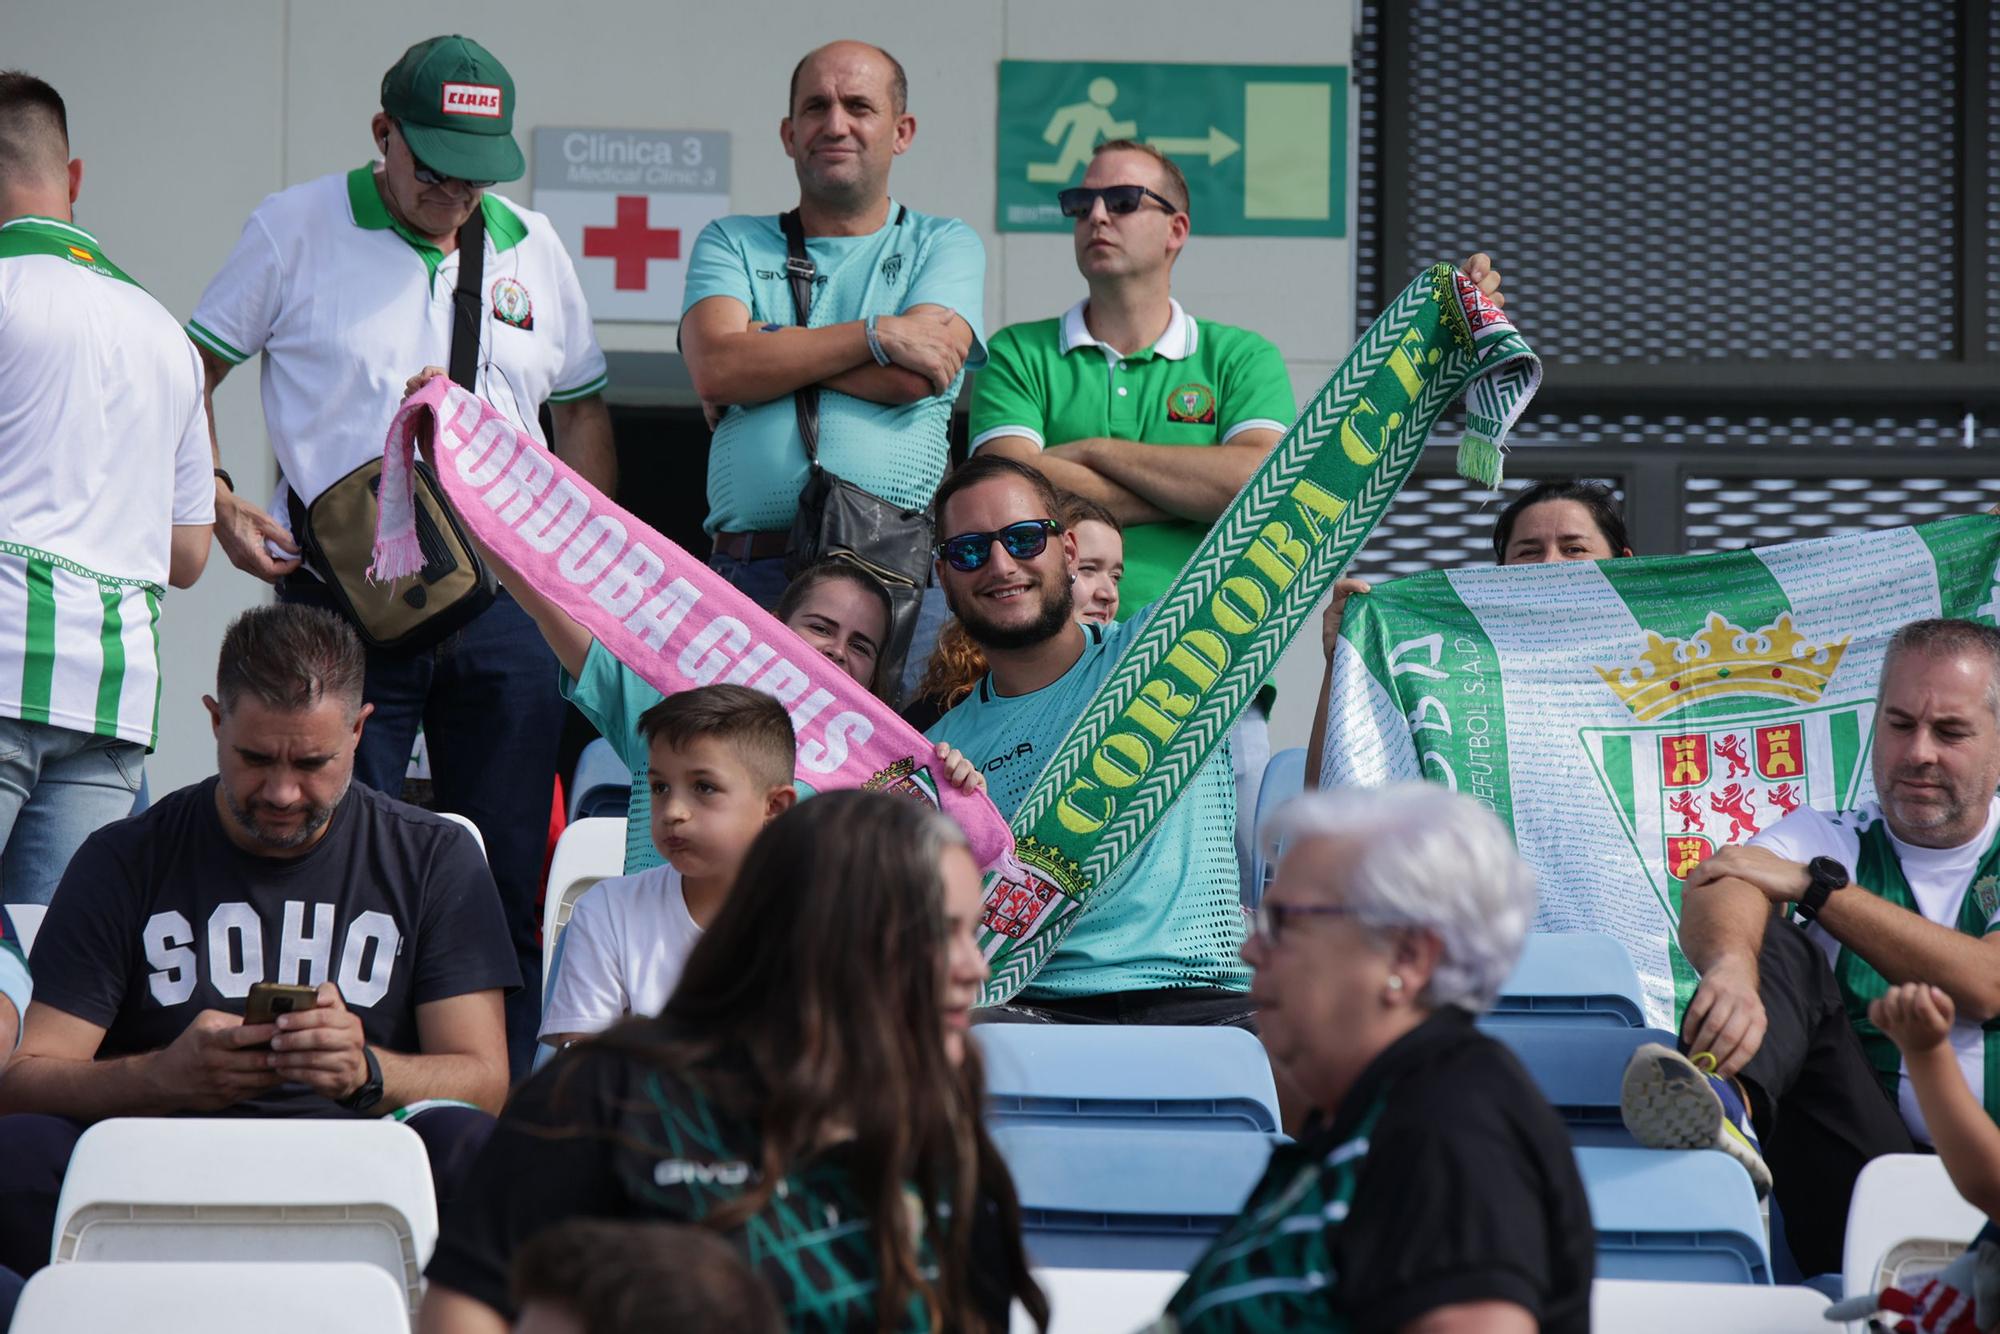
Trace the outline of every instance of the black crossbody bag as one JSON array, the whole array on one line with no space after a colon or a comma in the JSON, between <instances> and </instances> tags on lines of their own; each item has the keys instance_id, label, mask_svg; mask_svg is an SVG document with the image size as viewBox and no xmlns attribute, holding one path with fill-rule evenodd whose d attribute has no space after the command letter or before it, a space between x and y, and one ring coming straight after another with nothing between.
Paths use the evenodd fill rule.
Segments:
<instances>
[{"instance_id":1,"label":"black crossbody bag","mask_svg":"<svg viewBox=\"0 0 2000 1334\"><path fill-rule=\"evenodd\" d=\"M929 581L934 533L931 509L908 510L845 480L821 465L818 456L819 387L814 383L794 392L798 428L810 466L789 538L785 569L789 578L825 558L847 559L871 572L890 593L893 617L888 641L878 663L878 682L884 695L894 705L903 664L911 642L924 589ZM817 268L808 253L799 213L794 209L779 216L788 251L787 272L798 326L808 326ZM901 226L908 210L899 207L895 225Z\"/></svg>"},{"instance_id":2,"label":"black crossbody bag","mask_svg":"<svg viewBox=\"0 0 2000 1334\"><path fill-rule=\"evenodd\" d=\"M376 456L342 477L307 505L293 492L288 495L291 526L304 560L366 645L377 650L413 654L437 645L492 605L498 581L475 553L428 465L417 458L413 472L416 529L425 564L417 573L385 583L367 578L377 524L381 456ZM448 362L450 379L471 392L475 388L480 327L485 237L483 208L476 208L457 235L460 264L453 296L453 334Z\"/></svg>"}]
</instances>

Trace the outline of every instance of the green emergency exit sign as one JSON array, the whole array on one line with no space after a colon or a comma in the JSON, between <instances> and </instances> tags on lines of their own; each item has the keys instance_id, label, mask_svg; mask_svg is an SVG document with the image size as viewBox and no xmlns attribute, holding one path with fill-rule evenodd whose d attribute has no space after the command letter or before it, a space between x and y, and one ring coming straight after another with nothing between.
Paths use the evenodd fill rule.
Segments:
<instances>
[{"instance_id":1,"label":"green emergency exit sign","mask_svg":"<svg viewBox=\"0 0 2000 1334\"><path fill-rule=\"evenodd\" d=\"M1081 181L1096 143L1117 138L1139 139L1169 154L1188 176L1195 232L1212 235L1340 236L1346 234L1346 68L1341 66L1235 65L1003 61L999 69L998 229L1002 231L1068 231L1072 225L1057 209L1056 192Z\"/></svg>"}]
</instances>

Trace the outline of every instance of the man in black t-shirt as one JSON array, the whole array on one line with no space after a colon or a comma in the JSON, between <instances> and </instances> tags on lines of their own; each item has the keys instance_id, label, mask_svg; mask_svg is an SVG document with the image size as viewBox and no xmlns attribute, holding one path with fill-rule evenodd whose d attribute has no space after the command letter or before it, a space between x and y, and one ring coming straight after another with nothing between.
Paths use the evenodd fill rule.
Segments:
<instances>
[{"instance_id":1,"label":"man in black t-shirt","mask_svg":"<svg viewBox=\"0 0 2000 1334\"><path fill-rule=\"evenodd\" d=\"M484 1139L506 1092L508 1066L501 997L520 980L493 880L474 839L456 824L351 783L355 750L369 711L362 701L363 653L351 629L323 610L283 604L244 612L224 637L216 698L205 699L218 741L218 775L162 798L142 815L97 830L71 860L34 945L35 987L20 1048L0 1082L0 1149L0 1263L27 1273L45 1262L62 1175L84 1124L119 1115L377 1116L398 1111L425 1139L442 1196ZM263 981L316 987L316 1007L252 1026L241 1019L251 985ZM432 1099L474 1104L422 1109Z\"/></svg>"}]
</instances>

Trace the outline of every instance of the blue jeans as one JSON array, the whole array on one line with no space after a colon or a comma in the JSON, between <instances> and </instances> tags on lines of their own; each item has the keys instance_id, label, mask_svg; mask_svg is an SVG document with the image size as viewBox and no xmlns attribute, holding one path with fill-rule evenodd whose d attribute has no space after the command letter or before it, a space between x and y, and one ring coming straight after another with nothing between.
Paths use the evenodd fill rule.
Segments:
<instances>
[{"instance_id":1,"label":"blue jeans","mask_svg":"<svg viewBox=\"0 0 2000 1334\"><path fill-rule=\"evenodd\" d=\"M708 559L709 567L767 611L773 610L790 582L785 573L785 558L781 556L745 561L720 552L712 552Z\"/></svg>"},{"instance_id":2,"label":"blue jeans","mask_svg":"<svg viewBox=\"0 0 2000 1334\"><path fill-rule=\"evenodd\" d=\"M73 854L90 832L131 814L142 776L145 750L139 743L11 718L0 718L0 902L48 904Z\"/></svg>"},{"instance_id":3,"label":"blue jeans","mask_svg":"<svg viewBox=\"0 0 2000 1334\"><path fill-rule=\"evenodd\" d=\"M368 650L364 696L374 707L357 750L355 778L392 796L400 796L420 724L428 745L436 809L466 815L479 829L517 953L523 985L505 999L510 1062L515 1079L528 1075L539 1028L541 963L539 898L565 707L557 690L558 663L532 620L503 589L492 606L440 645L411 655ZM279 589L282 600L331 607L327 593L310 575L290 576Z\"/></svg>"}]
</instances>

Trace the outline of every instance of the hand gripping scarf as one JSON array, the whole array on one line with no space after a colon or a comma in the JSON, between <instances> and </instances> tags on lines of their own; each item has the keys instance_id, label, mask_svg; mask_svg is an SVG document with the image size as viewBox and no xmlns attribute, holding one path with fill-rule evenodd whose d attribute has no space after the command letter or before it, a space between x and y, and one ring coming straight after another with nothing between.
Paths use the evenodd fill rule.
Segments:
<instances>
[{"instance_id":1,"label":"hand gripping scarf","mask_svg":"<svg viewBox=\"0 0 2000 1334\"><path fill-rule=\"evenodd\" d=\"M1091 895L1140 846L1239 715L1403 484L1439 412L1471 382L1459 472L1490 486L1499 483L1502 440L1540 383L1540 364L1508 319L1446 264L1421 273L1369 329L1204 540L1028 794L1009 830L984 794L965 796L931 775L932 746L879 701L700 562L623 511L486 404L439 376L405 403L388 430L373 577L399 578L421 567L409 486L413 441L423 413L436 422L439 483L470 530L651 685L666 693L720 681L746 684L776 696L790 710L799 742L798 777L813 788L868 786L926 798L959 821L989 879L980 942L994 970L983 1003L998 1004L1020 991L1069 932Z\"/></svg>"}]
</instances>

